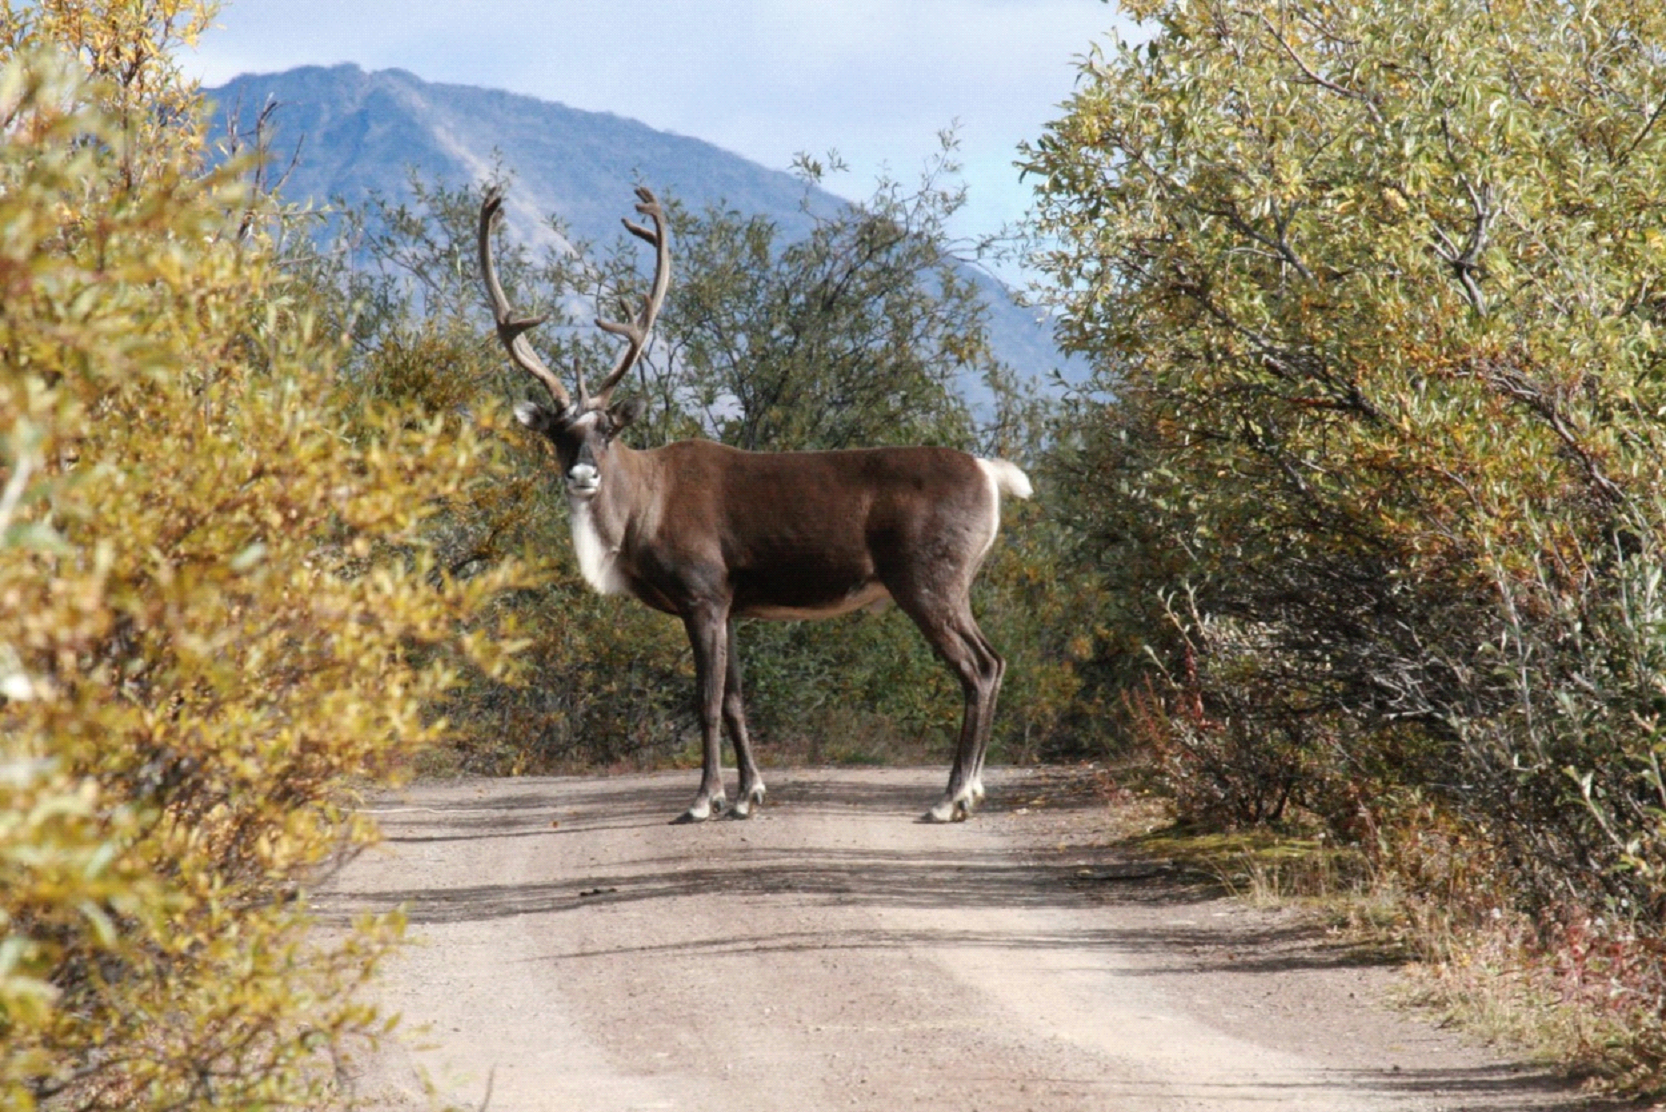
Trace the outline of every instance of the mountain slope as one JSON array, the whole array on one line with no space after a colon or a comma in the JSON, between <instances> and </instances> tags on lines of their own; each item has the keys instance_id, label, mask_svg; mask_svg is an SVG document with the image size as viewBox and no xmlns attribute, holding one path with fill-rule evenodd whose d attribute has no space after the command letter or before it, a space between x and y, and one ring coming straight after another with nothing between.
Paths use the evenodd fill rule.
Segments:
<instances>
[{"instance_id":1,"label":"mountain slope","mask_svg":"<svg viewBox=\"0 0 1666 1112\"><path fill-rule=\"evenodd\" d=\"M766 169L703 141L655 130L635 121L494 90L429 83L399 69L367 73L352 64L332 67L305 67L277 74L244 75L206 93L216 106L213 119L220 135L229 114L247 135L267 100L276 101L274 153L285 161L298 143L300 159L284 190L291 200L359 200L372 189L397 197L405 191L409 172L455 184L482 179L498 161L515 175L516 215L559 213L581 239L611 238L621 213L628 212L631 187L640 180L697 208L723 198L740 210L770 213L791 233L808 226L800 208L806 187L791 174ZM831 208L838 200L819 192L814 203Z\"/></svg>"},{"instance_id":2,"label":"mountain slope","mask_svg":"<svg viewBox=\"0 0 1666 1112\"><path fill-rule=\"evenodd\" d=\"M243 136L253 135L256 117L269 100L277 102L271 148L280 164L299 154L283 190L288 200L358 204L374 190L396 200L407 195L410 175L455 186L481 181L499 164L514 176L505 211L513 235L533 242L548 237L544 217L558 213L576 239L608 243L631 208L631 188L639 181L696 209L721 202L742 212L769 215L789 240L806 234L812 222L804 207L828 214L844 202L825 191L810 189L793 174L769 169L703 141L654 129L636 121L495 90L427 82L401 69L368 73L353 64L238 77L205 93L215 106L211 119L216 140L225 136L229 118ZM990 306L992 343L998 356L1026 377L1042 378L1063 361L1036 315L1016 305L1000 284L979 274Z\"/></svg>"}]
</instances>

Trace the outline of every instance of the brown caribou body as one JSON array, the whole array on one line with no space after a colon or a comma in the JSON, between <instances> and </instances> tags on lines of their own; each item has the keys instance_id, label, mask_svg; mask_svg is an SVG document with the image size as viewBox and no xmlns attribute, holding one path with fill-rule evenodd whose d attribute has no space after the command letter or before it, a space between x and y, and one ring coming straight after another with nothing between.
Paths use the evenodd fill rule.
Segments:
<instances>
[{"instance_id":1,"label":"brown caribou body","mask_svg":"<svg viewBox=\"0 0 1666 1112\"><path fill-rule=\"evenodd\" d=\"M650 193L640 188L638 210L652 219L652 229L626 222L631 231L656 247L658 262L653 287L635 321L597 323L628 341L627 348L593 397L580 379L577 403L523 338L537 320L514 320L493 266L489 240L502 203L499 193L487 194L478 228L481 265L501 337L516 363L546 384L555 405L524 402L515 409L520 422L548 437L561 463L578 561L585 579L601 593L628 595L682 620L694 651L704 770L697 796L679 821L701 821L725 809L720 740L726 731L734 747L741 780L732 816L745 818L765 794L747 731L733 628L735 618L796 619L831 617L893 599L961 680L966 703L948 788L924 818L943 822L966 817L982 797L981 770L1005 663L978 628L968 603L971 584L998 531L1001 494L1029 497L1031 484L1015 465L930 446L820 452L748 452L697 439L636 451L615 439L637 413L632 403L609 404L613 387L640 355L669 283L669 250L661 210Z\"/></svg>"}]
</instances>

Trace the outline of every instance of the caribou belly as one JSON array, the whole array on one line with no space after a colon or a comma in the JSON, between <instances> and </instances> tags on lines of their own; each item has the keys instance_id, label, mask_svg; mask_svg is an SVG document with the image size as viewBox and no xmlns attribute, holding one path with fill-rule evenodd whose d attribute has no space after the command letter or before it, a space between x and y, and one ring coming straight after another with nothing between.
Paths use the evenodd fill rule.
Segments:
<instances>
[{"instance_id":1,"label":"caribou belly","mask_svg":"<svg viewBox=\"0 0 1666 1112\"><path fill-rule=\"evenodd\" d=\"M771 620L810 620L836 617L866 608L879 610L890 602L890 594L882 584L873 581L844 595L823 603L800 606L784 606L764 604L747 605L736 609L737 615Z\"/></svg>"}]
</instances>

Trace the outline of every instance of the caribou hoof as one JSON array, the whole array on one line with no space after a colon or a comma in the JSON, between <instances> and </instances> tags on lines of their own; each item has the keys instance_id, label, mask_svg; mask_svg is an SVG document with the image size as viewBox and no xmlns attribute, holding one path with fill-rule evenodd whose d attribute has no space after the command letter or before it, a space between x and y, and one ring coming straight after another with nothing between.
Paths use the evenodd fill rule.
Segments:
<instances>
[{"instance_id":1,"label":"caribou hoof","mask_svg":"<svg viewBox=\"0 0 1666 1112\"><path fill-rule=\"evenodd\" d=\"M968 818L971 812L968 801L961 799L948 799L940 802L934 806L923 815L920 821L927 823L940 823L961 822Z\"/></svg>"},{"instance_id":2,"label":"caribou hoof","mask_svg":"<svg viewBox=\"0 0 1666 1112\"><path fill-rule=\"evenodd\" d=\"M739 799L729 813L728 817L734 820L745 820L752 817L753 807L762 808L765 797L765 789L760 785L748 792Z\"/></svg>"},{"instance_id":3,"label":"caribou hoof","mask_svg":"<svg viewBox=\"0 0 1666 1112\"><path fill-rule=\"evenodd\" d=\"M707 800L699 800L681 815L672 821L671 825L683 825L699 823L707 821L715 815L722 814L727 803L721 795Z\"/></svg>"}]
</instances>

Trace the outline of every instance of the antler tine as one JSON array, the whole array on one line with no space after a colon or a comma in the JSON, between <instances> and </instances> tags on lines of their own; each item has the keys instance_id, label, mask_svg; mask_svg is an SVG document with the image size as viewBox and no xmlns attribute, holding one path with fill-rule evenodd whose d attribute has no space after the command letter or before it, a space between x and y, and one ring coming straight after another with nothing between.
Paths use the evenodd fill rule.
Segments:
<instances>
[{"instance_id":1,"label":"antler tine","mask_svg":"<svg viewBox=\"0 0 1666 1112\"><path fill-rule=\"evenodd\" d=\"M631 233L656 247L656 270L649 294L644 297L642 309L632 321L619 322L597 319L596 326L611 334L621 336L627 340L627 347L595 393L599 405L605 405L616 385L638 360L646 346L650 331L662 307L668 291L670 276L669 238L662 207L648 187L638 186L635 191L640 203L635 206L638 213L649 218L653 225L651 229L626 218L622 222Z\"/></svg>"},{"instance_id":2,"label":"antler tine","mask_svg":"<svg viewBox=\"0 0 1666 1112\"><path fill-rule=\"evenodd\" d=\"M524 334L545 321L548 317L516 317L501 286L491 249L492 235L502 215L503 191L499 186L493 186L487 190L482 202L478 228L478 250L481 271L493 312L498 335L514 363L543 383L557 404L564 409L571 407L571 397L559 378L535 352Z\"/></svg>"}]
</instances>

